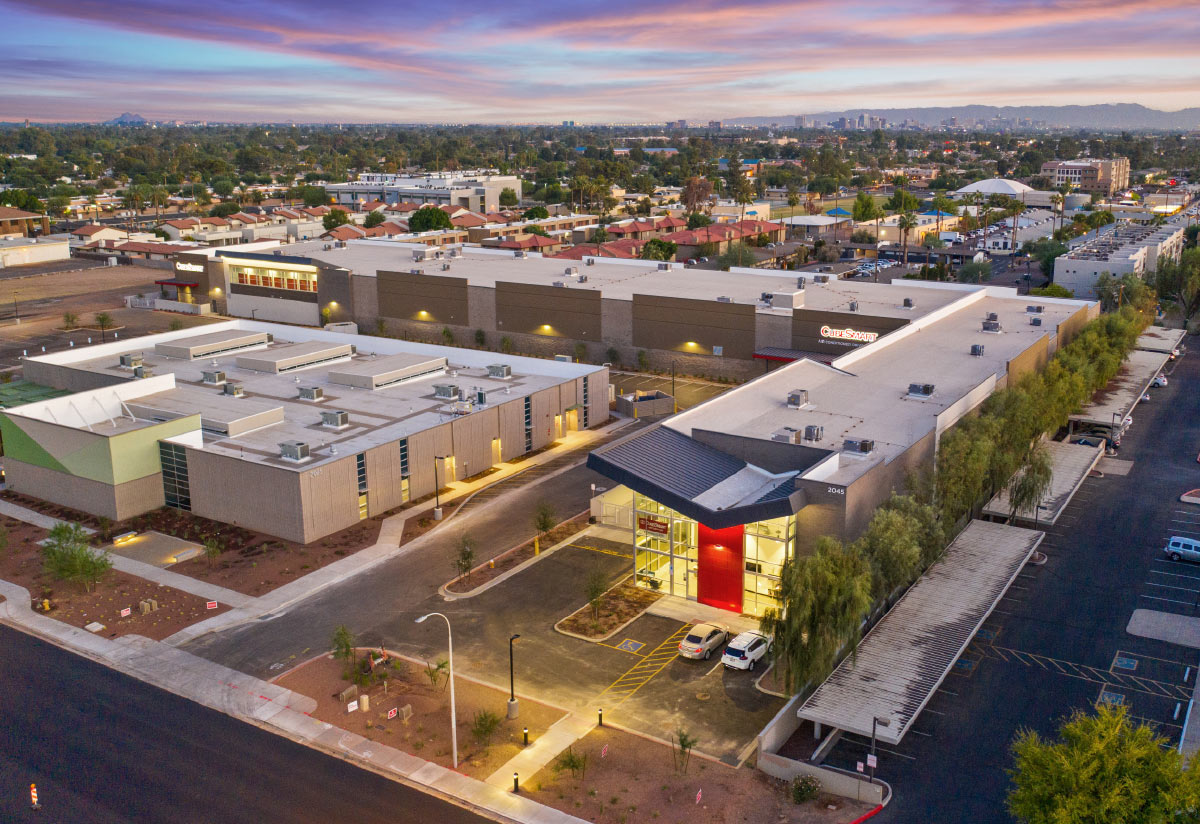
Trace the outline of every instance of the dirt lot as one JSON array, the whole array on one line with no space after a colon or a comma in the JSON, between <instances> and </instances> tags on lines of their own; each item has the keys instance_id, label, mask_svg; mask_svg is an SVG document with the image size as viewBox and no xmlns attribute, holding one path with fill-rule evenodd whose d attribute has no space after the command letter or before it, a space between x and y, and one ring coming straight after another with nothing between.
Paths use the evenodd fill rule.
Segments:
<instances>
[{"instance_id":1,"label":"dirt lot","mask_svg":"<svg viewBox=\"0 0 1200 824\"><path fill-rule=\"evenodd\" d=\"M636 587L632 574L605 593L601 600L598 617L594 617L591 605L587 605L561 621L557 628L590 638L600 639L608 635L640 614L661 597L661 593Z\"/></svg>"},{"instance_id":2,"label":"dirt lot","mask_svg":"<svg viewBox=\"0 0 1200 824\"><path fill-rule=\"evenodd\" d=\"M607 727L594 730L573 746L574 753L587 756L586 772L576 777L566 770L556 772L552 763L522 785L522 792L538 802L599 824L628 824L653 821L665 824L732 824L774 822L798 824L845 824L867 812L871 808L839 797L824 795L798 806L790 800L786 785L748 767L738 769L692 756L684 774L677 770L672 752L667 746Z\"/></svg>"},{"instance_id":3,"label":"dirt lot","mask_svg":"<svg viewBox=\"0 0 1200 824\"><path fill-rule=\"evenodd\" d=\"M46 537L46 530L0 515L0 526L8 532L8 546L0 552L0 578L26 588L39 608L43 599L49 599L51 606L49 616L79 628L96 620L107 627L101 634L111 638L136 633L155 640L160 640L196 622L213 616L230 608L222 604L213 610L207 610L205 599L113 570L89 594L83 585L55 580L43 568L41 549L37 542ZM146 615L140 614L139 603L145 599L155 599L159 609ZM131 610L130 616L122 618L120 614L125 607Z\"/></svg>"},{"instance_id":4,"label":"dirt lot","mask_svg":"<svg viewBox=\"0 0 1200 824\"><path fill-rule=\"evenodd\" d=\"M93 543L101 546L123 532L152 530L202 544L215 539L222 552L213 560L201 555L170 567L171 571L222 586L247 595L258 596L375 543L383 520L395 512L373 517L323 539L304 545L167 508L163 508L116 523L82 512L5 490L0 495L21 505L62 520L73 521L98 530ZM433 527L432 520L428 526L415 525L411 533L406 524L405 542Z\"/></svg>"},{"instance_id":5,"label":"dirt lot","mask_svg":"<svg viewBox=\"0 0 1200 824\"><path fill-rule=\"evenodd\" d=\"M534 556L534 542L532 540L515 548L507 550L478 566L467 576L461 576L452 580L447 586L447 590L456 593L468 593L510 570ZM588 524L586 515L581 515L560 524L539 540L539 549L544 550L552 547L587 528Z\"/></svg>"},{"instance_id":6,"label":"dirt lot","mask_svg":"<svg viewBox=\"0 0 1200 824\"><path fill-rule=\"evenodd\" d=\"M386 695L381 684L370 687L370 711L348 713L338 699L338 694L351 684L343 677L343 663L329 655L323 655L274 680L275 684L316 699L319 705L310 715L321 720L447 767L451 766L449 693L444 674L435 688L422 665L395 658L400 668L391 671ZM456 709L459 751L459 772L483 780L520 751L522 744L522 728L528 726L532 742L565 713L523 698L520 703L520 717L512 722L505 719L507 693L456 677ZM474 714L481 710L491 711L503 719L489 744L483 745L472 736ZM387 710L411 705L414 714L408 722L387 719Z\"/></svg>"}]
</instances>

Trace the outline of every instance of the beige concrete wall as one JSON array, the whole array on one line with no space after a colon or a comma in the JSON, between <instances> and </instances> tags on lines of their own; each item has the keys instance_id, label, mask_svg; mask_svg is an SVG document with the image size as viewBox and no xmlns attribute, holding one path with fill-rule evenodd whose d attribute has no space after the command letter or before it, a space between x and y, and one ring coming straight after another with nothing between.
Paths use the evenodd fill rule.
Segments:
<instances>
[{"instance_id":1,"label":"beige concrete wall","mask_svg":"<svg viewBox=\"0 0 1200 824\"><path fill-rule=\"evenodd\" d=\"M497 409L490 407L456 419L451 422L452 448L459 477L468 477L477 474L493 464L492 442L498 432L499 414Z\"/></svg>"},{"instance_id":2,"label":"beige concrete wall","mask_svg":"<svg viewBox=\"0 0 1200 824\"><path fill-rule=\"evenodd\" d=\"M161 474L154 474L116 486L21 462L8 457L4 464L8 488L26 495L114 520L122 520L163 506L164 500Z\"/></svg>"},{"instance_id":3,"label":"beige concrete wall","mask_svg":"<svg viewBox=\"0 0 1200 824\"><path fill-rule=\"evenodd\" d=\"M187 452L188 473L193 514L263 532L293 541L305 542L305 537L299 474L291 470L189 448Z\"/></svg>"},{"instance_id":4,"label":"beige concrete wall","mask_svg":"<svg viewBox=\"0 0 1200 824\"><path fill-rule=\"evenodd\" d=\"M775 347L789 349L792 345L793 323L791 315L775 315L758 312L755 316L755 349L760 349L766 347Z\"/></svg>"},{"instance_id":5,"label":"beige concrete wall","mask_svg":"<svg viewBox=\"0 0 1200 824\"><path fill-rule=\"evenodd\" d=\"M453 454L453 439L451 425L447 423L415 434L408 439L409 450L411 494L414 499L434 492L434 469L435 457ZM437 461L438 480L442 486L456 479L445 477L443 462Z\"/></svg>"},{"instance_id":6,"label":"beige concrete wall","mask_svg":"<svg viewBox=\"0 0 1200 824\"><path fill-rule=\"evenodd\" d=\"M127 382L127 377L90 372L68 366L31 360L22 360L22 374L26 380L59 389L76 392L118 385ZM114 355L114 365L117 360Z\"/></svg>"},{"instance_id":7,"label":"beige concrete wall","mask_svg":"<svg viewBox=\"0 0 1200 824\"><path fill-rule=\"evenodd\" d=\"M394 441L365 451L367 472L369 513L372 517L402 505L402 478L399 442Z\"/></svg>"},{"instance_id":8,"label":"beige concrete wall","mask_svg":"<svg viewBox=\"0 0 1200 824\"><path fill-rule=\"evenodd\" d=\"M556 436L554 429L554 417L561 412L561 407L557 407L558 399L558 391L557 386L532 393L532 448L536 450L552 442Z\"/></svg>"},{"instance_id":9,"label":"beige concrete wall","mask_svg":"<svg viewBox=\"0 0 1200 824\"><path fill-rule=\"evenodd\" d=\"M233 316L265 321L314 326L320 322L318 303L230 293L226 301L226 311Z\"/></svg>"},{"instance_id":10,"label":"beige concrete wall","mask_svg":"<svg viewBox=\"0 0 1200 824\"><path fill-rule=\"evenodd\" d=\"M359 522L356 456L352 454L336 461L299 473L299 482L301 502L303 543L308 543L326 535L339 531Z\"/></svg>"},{"instance_id":11,"label":"beige concrete wall","mask_svg":"<svg viewBox=\"0 0 1200 824\"><path fill-rule=\"evenodd\" d=\"M524 398L515 398L500 405L498 411L498 420L502 451L502 460L510 460L524 453Z\"/></svg>"}]
</instances>

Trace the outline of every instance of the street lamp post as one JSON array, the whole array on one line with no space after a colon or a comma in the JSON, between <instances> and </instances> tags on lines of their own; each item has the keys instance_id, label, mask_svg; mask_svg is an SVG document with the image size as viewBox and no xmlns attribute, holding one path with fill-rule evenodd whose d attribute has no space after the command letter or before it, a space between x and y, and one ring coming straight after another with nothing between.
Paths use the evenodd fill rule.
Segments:
<instances>
[{"instance_id":1,"label":"street lamp post","mask_svg":"<svg viewBox=\"0 0 1200 824\"><path fill-rule=\"evenodd\" d=\"M884 719L873 716L872 723L872 733L870 759L870 779L871 783L875 783L876 743L876 730L877 726L890 727L890 719Z\"/></svg>"},{"instance_id":2,"label":"street lamp post","mask_svg":"<svg viewBox=\"0 0 1200 824\"><path fill-rule=\"evenodd\" d=\"M519 703L515 696L514 658L513 651L514 641L521 637L520 634L512 634L509 639L510 665L510 697L507 707L507 718L510 720L516 719L519 714Z\"/></svg>"},{"instance_id":3,"label":"street lamp post","mask_svg":"<svg viewBox=\"0 0 1200 824\"><path fill-rule=\"evenodd\" d=\"M452 638L450 623L447 617L441 613L435 612L427 614L415 619L415 623L422 623L427 619L434 616L440 617L446 622L448 634L448 649L451 721L452 751L452 760L454 769L457 769L457 743L455 697Z\"/></svg>"}]
</instances>

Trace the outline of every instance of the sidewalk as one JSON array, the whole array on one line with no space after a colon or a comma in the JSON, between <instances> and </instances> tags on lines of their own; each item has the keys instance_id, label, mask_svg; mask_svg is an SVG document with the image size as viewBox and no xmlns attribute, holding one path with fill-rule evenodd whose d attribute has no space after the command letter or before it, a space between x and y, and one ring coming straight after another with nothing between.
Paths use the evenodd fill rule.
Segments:
<instances>
[{"instance_id":1,"label":"sidewalk","mask_svg":"<svg viewBox=\"0 0 1200 824\"><path fill-rule=\"evenodd\" d=\"M494 772L486 781L489 786L504 788L511 786L513 773L517 774L519 782L523 783L533 777L536 773L547 765L560 753L576 741L584 737L596 727L596 719L592 719L575 714L570 714L559 720L535 741Z\"/></svg>"},{"instance_id":2,"label":"sidewalk","mask_svg":"<svg viewBox=\"0 0 1200 824\"><path fill-rule=\"evenodd\" d=\"M475 780L427 761L311 718L308 713L317 706L314 700L139 635L109 640L36 613L31 608L28 590L0 580L0 620L11 625L136 678L236 718L263 726L275 733L351 761L363 767L502 820L532 824L583 824L582 820L515 794L506 788Z\"/></svg>"}]
</instances>

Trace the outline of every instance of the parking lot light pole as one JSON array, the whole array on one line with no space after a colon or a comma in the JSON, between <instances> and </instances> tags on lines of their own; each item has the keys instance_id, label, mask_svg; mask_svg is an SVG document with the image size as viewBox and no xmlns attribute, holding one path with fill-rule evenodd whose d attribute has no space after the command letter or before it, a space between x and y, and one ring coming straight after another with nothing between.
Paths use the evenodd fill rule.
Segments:
<instances>
[{"instance_id":1,"label":"parking lot light pole","mask_svg":"<svg viewBox=\"0 0 1200 824\"><path fill-rule=\"evenodd\" d=\"M449 671L451 728L452 748L452 760L454 769L457 769L457 745L455 699L452 638L450 622L443 613L433 612L415 619L415 623L422 623L427 619L434 616L440 617L446 622L448 634L448 649Z\"/></svg>"},{"instance_id":2,"label":"parking lot light pole","mask_svg":"<svg viewBox=\"0 0 1200 824\"><path fill-rule=\"evenodd\" d=\"M876 729L878 725L886 728L890 726L890 719L884 719L873 716L872 724L871 752L870 779L871 783L875 783L875 765L876 745Z\"/></svg>"},{"instance_id":3,"label":"parking lot light pole","mask_svg":"<svg viewBox=\"0 0 1200 824\"><path fill-rule=\"evenodd\" d=\"M510 720L517 719L519 712L519 704L515 696L514 660L513 651L514 641L521 637L520 634L512 634L509 640L510 664L510 697L507 708L507 718Z\"/></svg>"}]
</instances>

